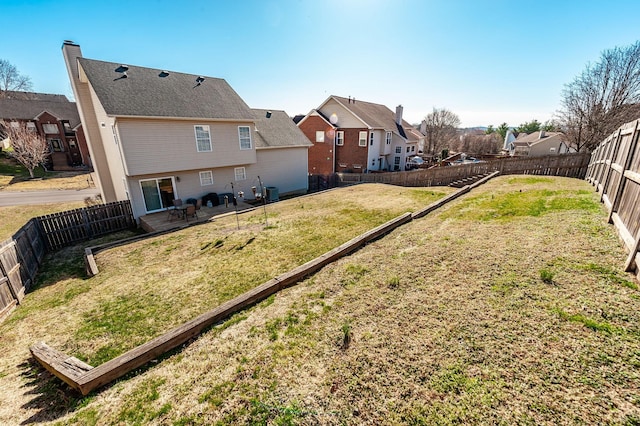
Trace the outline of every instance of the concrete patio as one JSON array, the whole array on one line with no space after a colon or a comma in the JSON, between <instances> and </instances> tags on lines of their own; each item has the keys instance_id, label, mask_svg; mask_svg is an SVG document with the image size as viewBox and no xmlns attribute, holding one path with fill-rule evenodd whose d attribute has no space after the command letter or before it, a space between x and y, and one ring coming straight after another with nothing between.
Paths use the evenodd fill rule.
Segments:
<instances>
[{"instance_id":1,"label":"concrete patio","mask_svg":"<svg viewBox=\"0 0 640 426\"><path fill-rule=\"evenodd\" d=\"M148 232L154 232L163 231L176 228L183 228L198 223L211 221L220 216L234 214L236 210L230 202L227 208L224 204L211 207L203 206L197 213L197 218L180 218L169 215L169 211L165 211L144 215L139 218L141 228ZM237 210L240 212L256 208L252 205L238 200Z\"/></svg>"}]
</instances>

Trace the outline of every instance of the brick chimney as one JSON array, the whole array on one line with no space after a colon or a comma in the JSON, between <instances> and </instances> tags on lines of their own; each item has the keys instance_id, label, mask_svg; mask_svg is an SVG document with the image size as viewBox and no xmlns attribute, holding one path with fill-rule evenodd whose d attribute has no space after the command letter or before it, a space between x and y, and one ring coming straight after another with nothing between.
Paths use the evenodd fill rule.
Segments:
<instances>
[{"instance_id":1,"label":"brick chimney","mask_svg":"<svg viewBox=\"0 0 640 426\"><path fill-rule=\"evenodd\" d=\"M396 122L398 125L402 125L402 121L403 109L402 105L398 105L396 108Z\"/></svg>"}]
</instances>

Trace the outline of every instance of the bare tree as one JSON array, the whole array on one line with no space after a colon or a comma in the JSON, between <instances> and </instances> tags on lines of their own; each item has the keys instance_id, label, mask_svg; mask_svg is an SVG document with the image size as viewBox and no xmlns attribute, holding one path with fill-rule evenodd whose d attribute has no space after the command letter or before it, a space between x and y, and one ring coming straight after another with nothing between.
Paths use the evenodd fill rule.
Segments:
<instances>
[{"instance_id":1,"label":"bare tree","mask_svg":"<svg viewBox=\"0 0 640 426\"><path fill-rule=\"evenodd\" d=\"M479 155L494 154L498 153L503 141L499 133L495 132L489 134L479 134L467 133L462 135L450 144L451 149L458 152L464 152L471 155Z\"/></svg>"},{"instance_id":2,"label":"bare tree","mask_svg":"<svg viewBox=\"0 0 640 426\"><path fill-rule=\"evenodd\" d=\"M0 98L5 96L7 91L28 91L32 90L32 83L29 77L20 74L15 66L6 60L0 58Z\"/></svg>"},{"instance_id":3,"label":"bare tree","mask_svg":"<svg viewBox=\"0 0 640 426\"><path fill-rule=\"evenodd\" d=\"M602 52L599 62L587 65L584 71L565 87L562 94L562 107L558 114L559 124L567 136L571 145L579 151L591 150L619 126L636 118L640 110L637 104L640 102L640 40L631 45L623 48L618 47Z\"/></svg>"},{"instance_id":4,"label":"bare tree","mask_svg":"<svg viewBox=\"0 0 640 426\"><path fill-rule=\"evenodd\" d=\"M426 133L425 138L426 143L425 150L428 153L433 154L441 151L442 149L447 148L450 142L457 137L456 129L460 124L460 119L456 114L444 108L440 109L434 108L432 112L427 115L424 120Z\"/></svg>"},{"instance_id":5,"label":"bare tree","mask_svg":"<svg viewBox=\"0 0 640 426\"><path fill-rule=\"evenodd\" d=\"M10 156L14 158L28 169L31 178L35 177L33 172L37 166L43 165L50 153L46 139L36 131L28 128L26 123L16 122L7 122L2 120L0 123L0 138L8 138L12 147L7 151Z\"/></svg>"}]
</instances>

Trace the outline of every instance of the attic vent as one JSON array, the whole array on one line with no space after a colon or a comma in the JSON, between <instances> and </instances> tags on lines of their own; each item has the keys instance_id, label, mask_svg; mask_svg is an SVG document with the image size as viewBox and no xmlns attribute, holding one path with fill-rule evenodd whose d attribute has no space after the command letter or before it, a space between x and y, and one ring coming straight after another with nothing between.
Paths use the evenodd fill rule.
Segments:
<instances>
[{"instance_id":1,"label":"attic vent","mask_svg":"<svg viewBox=\"0 0 640 426\"><path fill-rule=\"evenodd\" d=\"M115 71L121 73L126 73L126 71L130 68L126 65L122 64L117 68L116 67Z\"/></svg>"},{"instance_id":2,"label":"attic vent","mask_svg":"<svg viewBox=\"0 0 640 426\"><path fill-rule=\"evenodd\" d=\"M195 81L199 86L205 79L205 78L201 76L198 76Z\"/></svg>"},{"instance_id":3,"label":"attic vent","mask_svg":"<svg viewBox=\"0 0 640 426\"><path fill-rule=\"evenodd\" d=\"M159 73L159 77L165 77L169 76L169 72L164 70Z\"/></svg>"}]
</instances>

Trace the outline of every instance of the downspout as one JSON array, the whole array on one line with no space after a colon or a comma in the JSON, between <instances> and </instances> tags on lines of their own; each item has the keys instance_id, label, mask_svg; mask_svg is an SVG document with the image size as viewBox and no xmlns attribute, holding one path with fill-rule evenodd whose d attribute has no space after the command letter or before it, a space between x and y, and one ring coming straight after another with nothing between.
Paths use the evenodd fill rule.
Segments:
<instances>
[{"instance_id":1,"label":"downspout","mask_svg":"<svg viewBox=\"0 0 640 426\"><path fill-rule=\"evenodd\" d=\"M334 126L333 148L333 152L332 169L332 174L335 174L336 172L336 166L335 168L336 160L336 151L337 147L336 143L337 139L337 131L338 133L337 127Z\"/></svg>"}]
</instances>

